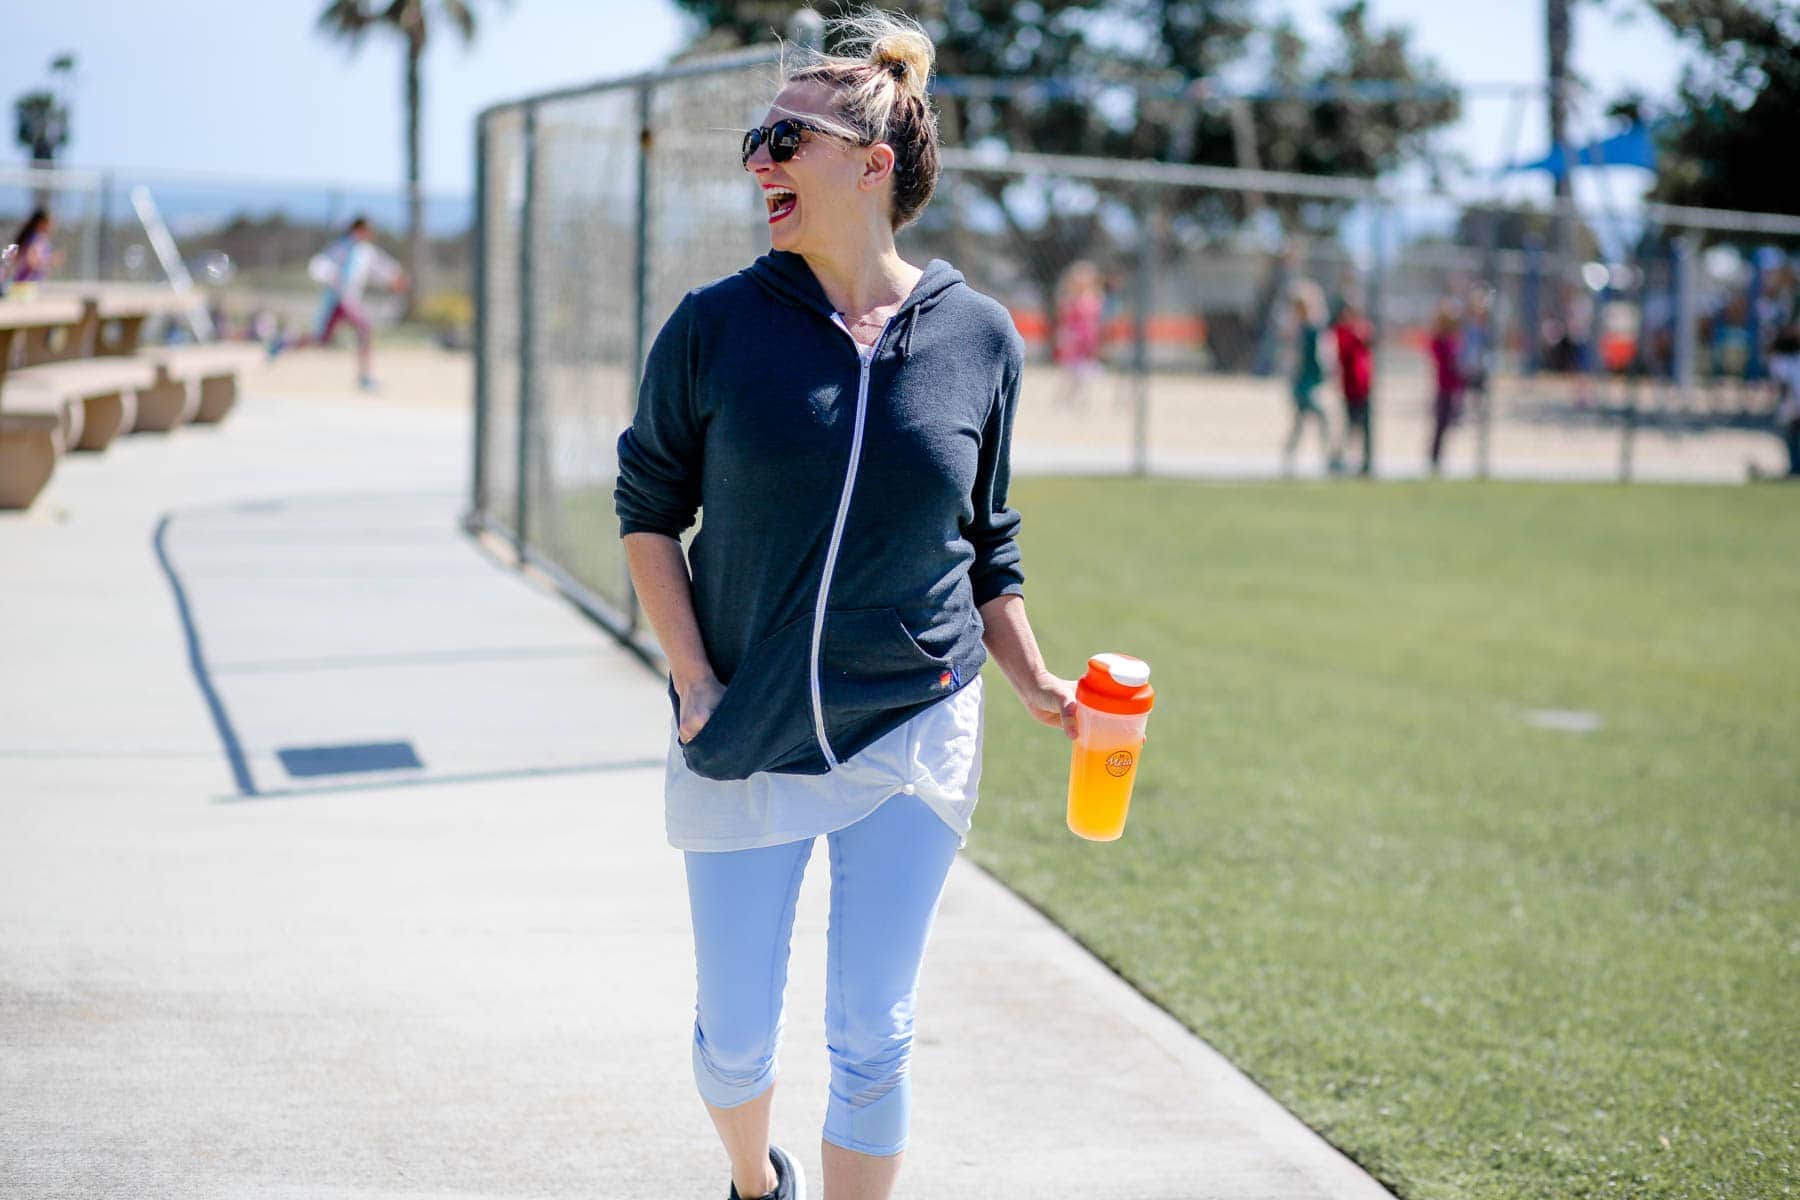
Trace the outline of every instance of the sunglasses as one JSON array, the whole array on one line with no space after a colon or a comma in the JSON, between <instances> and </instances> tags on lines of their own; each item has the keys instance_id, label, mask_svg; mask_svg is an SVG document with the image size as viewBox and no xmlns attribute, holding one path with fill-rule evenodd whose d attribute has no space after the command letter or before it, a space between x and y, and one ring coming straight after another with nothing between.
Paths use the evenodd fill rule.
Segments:
<instances>
[{"instance_id":1,"label":"sunglasses","mask_svg":"<svg viewBox=\"0 0 1800 1200\"><path fill-rule=\"evenodd\" d=\"M741 161L746 166L750 157L766 142L772 162L781 163L789 161L802 143L804 132L824 136L838 136L799 119L785 118L767 127L748 129L744 135L741 151Z\"/></svg>"}]
</instances>

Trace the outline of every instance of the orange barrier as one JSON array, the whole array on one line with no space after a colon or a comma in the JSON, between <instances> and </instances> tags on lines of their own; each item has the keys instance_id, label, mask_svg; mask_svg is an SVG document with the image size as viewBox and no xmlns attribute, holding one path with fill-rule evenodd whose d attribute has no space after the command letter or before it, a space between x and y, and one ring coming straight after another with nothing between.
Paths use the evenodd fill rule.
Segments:
<instances>
[{"instance_id":1,"label":"orange barrier","mask_svg":"<svg viewBox=\"0 0 1800 1200\"><path fill-rule=\"evenodd\" d=\"M1206 324L1202 317L1188 315L1152 314L1146 325L1147 340L1152 344L1190 346L1203 345L1206 337ZM1009 310L1018 331L1028 344L1048 343L1051 339L1053 326L1048 316L1040 310L1020 308ZM1121 316L1105 321L1102 331L1102 345L1130 345L1134 335L1131 318Z\"/></svg>"}]
</instances>

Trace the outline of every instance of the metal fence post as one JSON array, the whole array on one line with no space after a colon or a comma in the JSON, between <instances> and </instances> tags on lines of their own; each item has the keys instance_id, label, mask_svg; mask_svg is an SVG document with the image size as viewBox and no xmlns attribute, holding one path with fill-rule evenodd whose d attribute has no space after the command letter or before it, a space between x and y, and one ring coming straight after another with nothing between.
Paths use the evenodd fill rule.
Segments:
<instances>
[{"instance_id":1,"label":"metal fence post","mask_svg":"<svg viewBox=\"0 0 1800 1200\"><path fill-rule=\"evenodd\" d=\"M1148 419L1149 395L1149 374L1147 329L1153 298L1153 274L1161 207L1148 188L1139 188L1138 195L1139 253L1136 268L1133 335L1134 409L1131 471L1139 478L1149 475Z\"/></svg>"},{"instance_id":2,"label":"metal fence post","mask_svg":"<svg viewBox=\"0 0 1800 1200\"><path fill-rule=\"evenodd\" d=\"M637 98L639 130L637 164L636 209L634 225L634 302L632 316L632 354L628 385L632 390L632 411L635 416L635 388L647 356L650 264L649 257L649 219L650 161L654 144L654 133L651 123L653 90L647 81L638 88ZM636 633L640 620L640 607L627 562L619 567L623 576L621 593L625 598L625 614L627 631Z\"/></svg>"},{"instance_id":3,"label":"metal fence post","mask_svg":"<svg viewBox=\"0 0 1800 1200\"><path fill-rule=\"evenodd\" d=\"M99 207L96 240L97 248L96 278L104 280L111 278L110 262L112 255L110 222L114 184L114 174L109 171L102 174L98 192Z\"/></svg>"},{"instance_id":4,"label":"metal fence post","mask_svg":"<svg viewBox=\"0 0 1800 1200\"><path fill-rule=\"evenodd\" d=\"M1639 365L1635 362L1628 370L1626 382L1626 394L1621 433L1619 468L1619 481L1624 484L1632 481L1634 445L1639 417L1639 393L1642 375Z\"/></svg>"},{"instance_id":5,"label":"metal fence post","mask_svg":"<svg viewBox=\"0 0 1800 1200\"><path fill-rule=\"evenodd\" d=\"M1544 256L1542 241L1533 234L1525 237L1525 274L1522 301L1521 324L1523 328L1525 354L1522 373L1527 377L1535 377L1541 365L1541 327Z\"/></svg>"},{"instance_id":6,"label":"metal fence post","mask_svg":"<svg viewBox=\"0 0 1800 1200\"><path fill-rule=\"evenodd\" d=\"M1690 407L1696 374L1698 323L1699 259L1700 238L1694 230L1684 229L1675 238L1676 310L1673 354L1678 395L1683 409Z\"/></svg>"},{"instance_id":7,"label":"metal fence post","mask_svg":"<svg viewBox=\"0 0 1800 1200\"><path fill-rule=\"evenodd\" d=\"M523 567L528 543L530 438L534 435L533 411L535 404L532 367L533 309L532 261L536 172L537 106L529 105L524 109L523 158L524 170L519 241L519 403L517 424L515 545L519 563Z\"/></svg>"},{"instance_id":8,"label":"metal fence post","mask_svg":"<svg viewBox=\"0 0 1800 1200\"><path fill-rule=\"evenodd\" d=\"M1382 363L1384 339L1387 331L1385 273L1385 238L1386 206L1378 196L1372 196L1373 205L1370 224L1371 255L1368 288L1368 307L1367 318L1371 327L1371 378L1377 382L1383 379ZM1374 475L1377 387L1371 386L1367 403L1364 436L1366 440L1365 454L1370 466L1370 475Z\"/></svg>"},{"instance_id":9,"label":"metal fence post","mask_svg":"<svg viewBox=\"0 0 1800 1200\"><path fill-rule=\"evenodd\" d=\"M488 343L487 262L487 217L489 190L487 120L482 118L476 121L476 175L473 237L474 379L473 450L470 510L467 521L472 530L488 517L488 464L486 438L489 415L489 400L487 384Z\"/></svg>"}]
</instances>

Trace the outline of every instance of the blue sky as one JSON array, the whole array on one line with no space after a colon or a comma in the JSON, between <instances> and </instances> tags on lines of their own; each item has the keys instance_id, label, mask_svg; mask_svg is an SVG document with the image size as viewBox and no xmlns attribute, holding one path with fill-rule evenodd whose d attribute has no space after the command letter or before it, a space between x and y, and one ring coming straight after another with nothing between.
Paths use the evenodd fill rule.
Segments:
<instances>
[{"instance_id":1,"label":"blue sky","mask_svg":"<svg viewBox=\"0 0 1800 1200\"><path fill-rule=\"evenodd\" d=\"M322 0L160 0L151 4L112 0L61 0L9 6L0 102L43 80L42 68L57 51L72 50L79 58L74 138L67 160L75 164L383 187L400 176L402 139L400 49L384 38L353 55L312 32ZM685 19L661 0L514 0L510 6L483 3L484 29L472 50L446 35L428 51L424 78L428 105L424 158L427 186L460 193L472 186L472 116L492 101L647 69L666 59L687 38ZM1529 82L1542 75L1542 0L1371 0L1376 21L1411 25L1416 43L1460 83ZM1654 95L1670 91L1680 71L1679 49L1658 24L1579 7L1575 63L1603 98L1629 82ZM1503 156L1511 109L1505 99L1475 99L1445 144L1483 166ZM1323 29L1330 0L1265 0L1264 13L1290 12L1309 30ZM1533 153L1545 140L1540 102L1521 113L1519 153Z\"/></svg>"}]
</instances>

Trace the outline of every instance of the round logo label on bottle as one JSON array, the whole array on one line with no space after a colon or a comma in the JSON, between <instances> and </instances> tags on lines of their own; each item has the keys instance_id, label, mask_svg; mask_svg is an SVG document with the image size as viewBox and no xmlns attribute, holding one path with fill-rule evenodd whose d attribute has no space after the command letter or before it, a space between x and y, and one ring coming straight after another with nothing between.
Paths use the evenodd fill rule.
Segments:
<instances>
[{"instance_id":1,"label":"round logo label on bottle","mask_svg":"<svg viewBox=\"0 0 1800 1200\"><path fill-rule=\"evenodd\" d=\"M1114 777L1122 777L1129 773L1134 764L1134 756L1131 751L1121 750L1109 755L1105 761L1105 766L1108 773Z\"/></svg>"}]
</instances>

